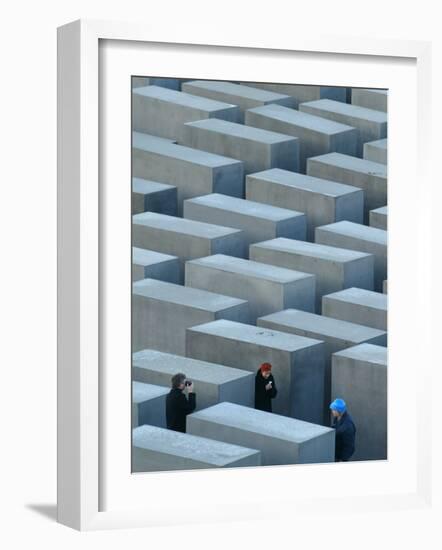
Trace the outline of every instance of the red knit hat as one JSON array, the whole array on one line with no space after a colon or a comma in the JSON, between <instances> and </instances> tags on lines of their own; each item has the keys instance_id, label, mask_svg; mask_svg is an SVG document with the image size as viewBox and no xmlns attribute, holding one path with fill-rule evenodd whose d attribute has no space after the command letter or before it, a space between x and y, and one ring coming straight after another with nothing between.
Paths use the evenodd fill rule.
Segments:
<instances>
[{"instance_id":1,"label":"red knit hat","mask_svg":"<svg viewBox=\"0 0 442 550\"><path fill-rule=\"evenodd\" d=\"M266 371L271 371L272 367L273 366L269 363L263 363L260 367L261 373L268 372Z\"/></svg>"}]
</instances>

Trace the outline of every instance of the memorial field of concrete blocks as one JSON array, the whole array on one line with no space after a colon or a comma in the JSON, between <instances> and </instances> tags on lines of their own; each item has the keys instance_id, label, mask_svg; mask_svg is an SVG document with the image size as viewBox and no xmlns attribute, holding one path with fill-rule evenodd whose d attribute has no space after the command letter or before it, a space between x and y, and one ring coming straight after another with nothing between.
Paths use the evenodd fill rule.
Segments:
<instances>
[{"instance_id":1,"label":"memorial field of concrete blocks","mask_svg":"<svg viewBox=\"0 0 442 550\"><path fill-rule=\"evenodd\" d=\"M331 427L330 402L337 397L344 399L356 426L356 449L351 461L384 460L388 458L387 394L388 279L387 244L388 210L387 196L388 90L235 81L228 82L145 76L132 79L132 428L132 471L140 472L335 462L335 430ZM194 383L196 410L187 416L185 434L166 429L166 399L173 375L181 372ZM270 362L278 393L272 401L272 412L254 409L255 375L263 362Z\"/></svg>"}]
</instances>

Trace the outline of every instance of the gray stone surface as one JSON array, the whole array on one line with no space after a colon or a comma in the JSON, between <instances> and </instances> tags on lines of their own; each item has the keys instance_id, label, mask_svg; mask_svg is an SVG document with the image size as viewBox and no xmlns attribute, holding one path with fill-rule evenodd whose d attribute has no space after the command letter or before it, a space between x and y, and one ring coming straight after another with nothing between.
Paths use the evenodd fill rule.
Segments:
<instances>
[{"instance_id":1,"label":"gray stone surface","mask_svg":"<svg viewBox=\"0 0 442 550\"><path fill-rule=\"evenodd\" d=\"M250 449L240 446L225 443L189 434L185 434L152 426L145 425L134 429L132 436L133 451L132 456L132 472L186 470L230 467L253 466L261 466L260 452L254 449Z\"/></svg>"},{"instance_id":2,"label":"gray stone surface","mask_svg":"<svg viewBox=\"0 0 442 550\"><path fill-rule=\"evenodd\" d=\"M146 180L139 178L132 178L132 214L135 214L150 211L171 215L177 215L177 191L176 187L162 183Z\"/></svg>"},{"instance_id":3,"label":"gray stone surface","mask_svg":"<svg viewBox=\"0 0 442 550\"><path fill-rule=\"evenodd\" d=\"M364 143L363 152L363 158L370 161L379 163L387 165L388 159L388 138L382 139Z\"/></svg>"},{"instance_id":4,"label":"gray stone surface","mask_svg":"<svg viewBox=\"0 0 442 550\"><path fill-rule=\"evenodd\" d=\"M355 453L351 460L381 460L387 458L387 348L369 344L362 344L333 354L332 361L332 397L342 397L346 402L350 413L356 425Z\"/></svg>"},{"instance_id":5,"label":"gray stone surface","mask_svg":"<svg viewBox=\"0 0 442 550\"><path fill-rule=\"evenodd\" d=\"M242 322L247 320L249 316L248 305L246 301L201 290L151 279L145 279L133 283L132 302L132 350L137 351L147 348L151 348L166 352L185 355L185 334L186 328L206 322L224 318Z\"/></svg>"},{"instance_id":6,"label":"gray stone surface","mask_svg":"<svg viewBox=\"0 0 442 550\"><path fill-rule=\"evenodd\" d=\"M192 220L215 224L219 224L238 229L243 230L243 237L247 250L250 244L264 240L279 237L295 238L301 240L306 239L307 219L304 213L270 205L220 194L211 194L184 201L183 208L184 217Z\"/></svg>"},{"instance_id":7,"label":"gray stone surface","mask_svg":"<svg viewBox=\"0 0 442 550\"><path fill-rule=\"evenodd\" d=\"M242 84L283 94L285 94L293 98L293 103L292 107L298 108L299 103L325 98L333 99L339 101L346 102L346 88L342 87L315 86L309 85L282 84L268 83L264 83L242 82Z\"/></svg>"},{"instance_id":8,"label":"gray stone surface","mask_svg":"<svg viewBox=\"0 0 442 550\"><path fill-rule=\"evenodd\" d=\"M233 444L240 444L261 450L262 465L271 465L313 463L334 462L334 430L314 424L225 402L188 416L188 431L193 434Z\"/></svg>"},{"instance_id":9,"label":"gray stone surface","mask_svg":"<svg viewBox=\"0 0 442 550\"><path fill-rule=\"evenodd\" d=\"M388 96L388 90L377 89L357 88L352 88L352 95L351 104L366 108L380 111L387 112Z\"/></svg>"},{"instance_id":10,"label":"gray stone surface","mask_svg":"<svg viewBox=\"0 0 442 550\"><path fill-rule=\"evenodd\" d=\"M254 375L247 371L218 364L207 362L149 349L144 349L133 354L132 366L133 380L153 384L170 389L172 376L181 371L194 382L194 388L196 395L196 411L223 401L227 401L247 406L253 406L254 400Z\"/></svg>"},{"instance_id":11,"label":"gray stone surface","mask_svg":"<svg viewBox=\"0 0 442 550\"><path fill-rule=\"evenodd\" d=\"M346 249L320 245L291 239L280 238L250 245L250 259L256 261L316 275L316 312L320 313L322 295L355 286L372 290L374 278L374 259L373 255Z\"/></svg>"},{"instance_id":12,"label":"gray stone surface","mask_svg":"<svg viewBox=\"0 0 442 550\"><path fill-rule=\"evenodd\" d=\"M342 183L363 189L364 193L364 201L365 211L364 221L368 224L369 211L373 209L381 207L387 204L387 169L386 165L369 161L338 153L332 153L311 158L307 161L307 174L313 176Z\"/></svg>"},{"instance_id":13,"label":"gray stone surface","mask_svg":"<svg viewBox=\"0 0 442 550\"><path fill-rule=\"evenodd\" d=\"M250 315L249 322L254 324L258 317L290 307L301 309L307 311L314 311L315 305L315 276L313 275L243 259L222 255L215 255L186 262L185 269L185 285L223 294L246 300L249 304Z\"/></svg>"},{"instance_id":14,"label":"gray stone surface","mask_svg":"<svg viewBox=\"0 0 442 550\"><path fill-rule=\"evenodd\" d=\"M148 86L150 85L166 87L175 90L180 90L180 79L170 78L161 78L143 77L139 76L137 77L133 76L132 79L132 88L138 88Z\"/></svg>"},{"instance_id":15,"label":"gray stone surface","mask_svg":"<svg viewBox=\"0 0 442 550\"><path fill-rule=\"evenodd\" d=\"M382 292L385 294L387 294L388 288L388 281L386 280L383 281Z\"/></svg>"},{"instance_id":16,"label":"gray stone surface","mask_svg":"<svg viewBox=\"0 0 442 550\"><path fill-rule=\"evenodd\" d=\"M204 97L236 105L240 108L241 114L239 122L244 123L244 111L250 108L273 103L294 107L295 105L293 98L287 95L235 83L223 81L213 81L196 80L189 81L182 86L183 91L195 95Z\"/></svg>"},{"instance_id":17,"label":"gray stone surface","mask_svg":"<svg viewBox=\"0 0 442 550\"><path fill-rule=\"evenodd\" d=\"M278 105L267 105L246 111L245 121L247 125L285 134L299 138L299 171L305 173L307 157L319 155L334 151L354 155L357 151L357 130L353 127L298 111L290 108Z\"/></svg>"},{"instance_id":18,"label":"gray stone surface","mask_svg":"<svg viewBox=\"0 0 442 550\"><path fill-rule=\"evenodd\" d=\"M350 288L327 295L322 297L322 314L328 317L356 323L385 331L387 330L387 310L388 300L385 294L357 288Z\"/></svg>"},{"instance_id":19,"label":"gray stone surface","mask_svg":"<svg viewBox=\"0 0 442 550\"><path fill-rule=\"evenodd\" d=\"M132 242L134 246L174 255L180 257L180 281L183 281L184 261L214 254L221 253L234 256L245 257L247 252L241 230L190 220L148 212L133 216Z\"/></svg>"},{"instance_id":20,"label":"gray stone surface","mask_svg":"<svg viewBox=\"0 0 442 550\"><path fill-rule=\"evenodd\" d=\"M277 395L272 404L272 408L275 413L293 417L310 422L322 422L322 414L324 371L324 345L321 341L266 329L227 320L220 320L189 328L186 333L186 355L194 358L228 365L255 373L263 362L270 362L278 391Z\"/></svg>"},{"instance_id":21,"label":"gray stone surface","mask_svg":"<svg viewBox=\"0 0 442 550\"><path fill-rule=\"evenodd\" d=\"M156 279L172 283L179 284L180 280L180 262L178 257L160 253L154 251L133 247L132 250L132 282L147 278Z\"/></svg>"},{"instance_id":22,"label":"gray stone surface","mask_svg":"<svg viewBox=\"0 0 442 550\"><path fill-rule=\"evenodd\" d=\"M245 174L274 167L279 167L295 171L299 170L299 142L297 138L263 129L217 119L208 119L184 124L182 144L194 148L236 159L244 162Z\"/></svg>"},{"instance_id":23,"label":"gray stone surface","mask_svg":"<svg viewBox=\"0 0 442 550\"><path fill-rule=\"evenodd\" d=\"M182 200L214 192L240 197L244 197L244 172L243 163L237 160L163 141L146 138L143 134L134 132L132 146L132 166L133 176L171 184L177 187L178 207L178 214L182 216Z\"/></svg>"},{"instance_id":24,"label":"gray stone surface","mask_svg":"<svg viewBox=\"0 0 442 550\"><path fill-rule=\"evenodd\" d=\"M377 228L387 230L388 220L388 207L384 206L377 209L371 210L369 214L369 226Z\"/></svg>"},{"instance_id":25,"label":"gray stone surface","mask_svg":"<svg viewBox=\"0 0 442 550\"><path fill-rule=\"evenodd\" d=\"M307 240L314 241L314 227L345 219L359 223L363 221L363 207L364 197L361 189L347 185L314 177L275 168L246 176L246 198L255 201L268 205L287 208L305 213L307 217ZM305 240L294 235L275 235L275 237L288 237Z\"/></svg>"},{"instance_id":26,"label":"gray stone surface","mask_svg":"<svg viewBox=\"0 0 442 550\"><path fill-rule=\"evenodd\" d=\"M165 428L166 427L165 402L166 396L169 391L168 389L160 386L132 381L132 428L142 425L147 424Z\"/></svg>"},{"instance_id":27,"label":"gray stone surface","mask_svg":"<svg viewBox=\"0 0 442 550\"><path fill-rule=\"evenodd\" d=\"M356 154L362 156L364 143L375 140L387 137L387 114L383 112L337 101L325 99L303 103L299 105L299 111L314 115L354 127L359 130L359 136Z\"/></svg>"},{"instance_id":28,"label":"gray stone surface","mask_svg":"<svg viewBox=\"0 0 442 550\"><path fill-rule=\"evenodd\" d=\"M135 88L132 93L132 127L134 131L146 132L161 137L182 140L184 123L213 117L233 121L239 121L240 111L238 107L234 105L209 99L162 87L152 85L147 87Z\"/></svg>"},{"instance_id":29,"label":"gray stone surface","mask_svg":"<svg viewBox=\"0 0 442 550\"><path fill-rule=\"evenodd\" d=\"M316 228L315 233L315 241L320 244L339 247L366 253L373 254L374 258L374 290L382 292L382 283L387 277L387 231L347 221L341 221L336 223Z\"/></svg>"}]
</instances>

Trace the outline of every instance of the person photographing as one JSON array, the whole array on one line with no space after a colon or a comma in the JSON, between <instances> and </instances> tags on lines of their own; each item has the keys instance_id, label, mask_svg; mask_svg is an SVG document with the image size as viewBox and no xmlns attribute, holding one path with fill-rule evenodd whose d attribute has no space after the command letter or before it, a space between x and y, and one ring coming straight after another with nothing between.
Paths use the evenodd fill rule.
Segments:
<instances>
[{"instance_id":1,"label":"person photographing","mask_svg":"<svg viewBox=\"0 0 442 550\"><path fill-rule=\"evenodd\" d=\"M255 409L272 412L272 400L277 396L277 390L274 378L271 371L273 366L269 363L263 363L258 370L255 377Z\"/></svg>"},{"instance_id":2,"label":"person photographing","mask_svg":"<svg viewBox=\"0 0 442 550\"><path fill-rule=\"evenodd\" d=\"M194 391L194 387L193 382L187 379L185 374L181 373L176 373L171 380L171 389L166 398L166 418L167 428L176 431L186 433L186 417L196 409L196 395Z\"/></svg>"},{"instance_id":3,"label":"person photographing","mask_svg":"<svg viewBox=\"0 0 442 550\"><path fill-rule=\"evenodd\" d=\"M330 408L333 418L331 427L335 429L335 462L349 461L355 450L355 443L356 427L347 409L347 406L344 400L340 398L336 398L330 405Z\"/></svg>"}]
</instances>

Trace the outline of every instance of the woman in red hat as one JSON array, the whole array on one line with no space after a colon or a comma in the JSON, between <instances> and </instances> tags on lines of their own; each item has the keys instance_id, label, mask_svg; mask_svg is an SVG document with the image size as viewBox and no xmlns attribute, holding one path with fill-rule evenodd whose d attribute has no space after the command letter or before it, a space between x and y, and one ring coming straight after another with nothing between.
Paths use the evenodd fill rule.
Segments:
<instances>
[{"instance_id":1,"label":"woman in red hat","mask_svg":"<svg viewBox=\"0 0 442 550\"><path fill-rule=\"evenodd\" d=\"M258 370L255 379L255 409L264 410L262 411L272 412L272 407L271 400L277 396L277 390L274 378L271 372L272 366L270 363L263 363Z\"/></svg>"}]
</instances>

